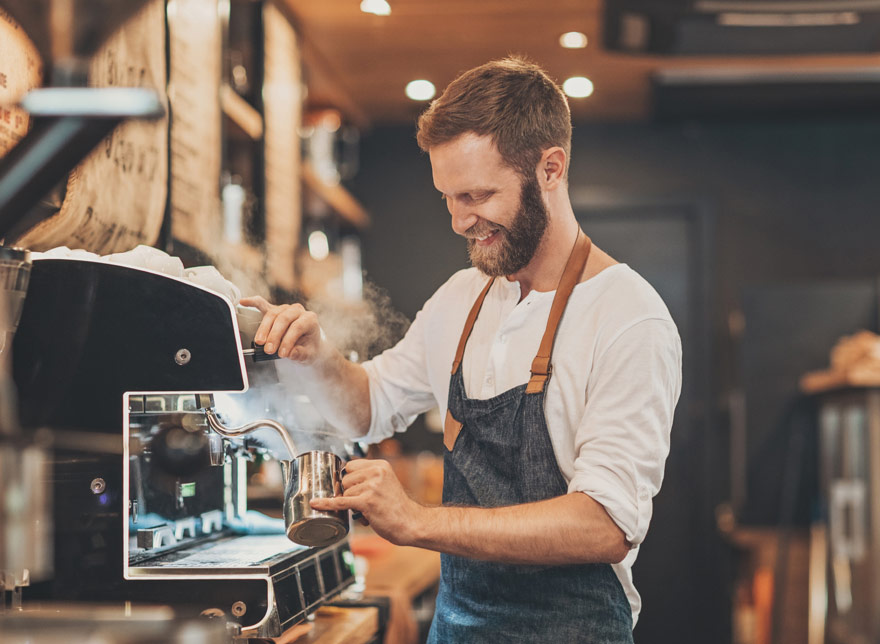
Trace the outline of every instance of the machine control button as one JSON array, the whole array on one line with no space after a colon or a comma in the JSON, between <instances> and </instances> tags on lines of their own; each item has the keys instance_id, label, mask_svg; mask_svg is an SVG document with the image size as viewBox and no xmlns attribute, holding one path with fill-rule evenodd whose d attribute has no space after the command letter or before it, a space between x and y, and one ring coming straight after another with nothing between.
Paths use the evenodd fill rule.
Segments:
<instances>
[{"instance_id":1,"label":"machine control button","mask_svg":"<svg viewBox=\"0 0 880 644\"><path fill-rule=\"evenodd\" d=\"M223 529L223 514L221 510L213 510L200 514L202 531L203 534L210 534Z\"/></svg>"},{"instance_id":2,"label":"machine control button","mask_svg":"<svg viewBox=\"0 0 880 644\"><path fill-rule=\"evenodd\" d=\"M183 519L178 519L175 523L174 536L177 541L181 541L188 537L195 537L197 532L196 529L196 517L188 517Z\"/></svg>"},{"instance_id":3,"label":"machine control button","mask_svg":"<svg viewBox=\"0 0 880 644\"><path fill-rule=\"evenodd\" d=\"M104 492L106 488L106 481L102 478L94 478L90 484L90 488L93 494L98 495Z\"/></svg>"},{"instance_id":4,"label":"machine control button","mask_svg":"<svg viewBox=\"0 0 880 644\"><path fill-rule=\"evenodd\" d=\"M181 366L188 364L191 360L192 356L190 351L186 348L182 348L177 351L174 358L176 363Z\"/></svg>"},{"instance_id":5,"label":"machine control button","mask_svg":"<svg viewBox=\"0 0 880 644\"><path fill-rule=\"evenodd\" d=\"M239 617L243 616L247 611L247 607L245 603L241 601L236 601L231 608L231 612L234 616Z\"/></svg>"}]
</instances>

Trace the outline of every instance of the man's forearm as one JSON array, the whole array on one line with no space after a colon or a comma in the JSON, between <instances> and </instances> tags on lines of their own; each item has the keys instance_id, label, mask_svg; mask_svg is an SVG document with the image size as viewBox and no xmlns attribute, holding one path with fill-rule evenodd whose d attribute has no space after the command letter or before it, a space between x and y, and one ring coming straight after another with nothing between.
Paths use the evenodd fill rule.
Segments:
<instances>
[{"instance_id":1,"label":"man's forearm","mask_svg":"<svg viewBox=\"0 0 880 644\"><path fill-rule=\"evenodd\" d=\"M615 563L621 561L629 550L624 534L599 503L583 493L573 493L540 502L499 508L480 508L447 506L423 508L413 526L410 545L478 559L515 564Z\"/></svg>"}]
</instances>

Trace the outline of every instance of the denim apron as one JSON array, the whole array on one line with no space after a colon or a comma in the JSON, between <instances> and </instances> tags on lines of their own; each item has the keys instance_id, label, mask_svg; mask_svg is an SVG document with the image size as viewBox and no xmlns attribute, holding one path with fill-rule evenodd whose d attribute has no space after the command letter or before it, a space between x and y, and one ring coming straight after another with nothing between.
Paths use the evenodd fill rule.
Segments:
<instances>
[{"instance_id":1,"label":"denim apron","mask_svg":"<svg viewBox=\"0 0 880 644\"><path fill-rule=\"evenodd\" d=\"M471 399L466 396L461 367L465 346L485 297L494 282L493 277L476 300L466 322L453 364L444 434L444 505L495 507L534 502L567 494L567 484L557 464L544 416L544 390L551 373L550 358L556 331L570 294L583 271L591 248L590 239L581 232L570 256L556 292L542 342L532 366L530 382L486 400ZM633 642L631 607L620 582L609 564L577 564L557 566L509 565L443 554L441 580L434 619L428 640L430 644L465 643L571 643L616 644Z\"/></svg>"}]
</instances>

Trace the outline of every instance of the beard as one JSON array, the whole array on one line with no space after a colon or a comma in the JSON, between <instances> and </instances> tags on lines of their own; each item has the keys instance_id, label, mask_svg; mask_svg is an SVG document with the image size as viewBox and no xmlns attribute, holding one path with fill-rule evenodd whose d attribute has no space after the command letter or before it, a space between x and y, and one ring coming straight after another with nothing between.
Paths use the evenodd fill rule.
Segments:
<instances>
[{"instance_id":1,"label":"beard","mask_svg":"<svg viewBox=\"0 0 880 644\"><path fill-rule=\"evenodd\" d=\"M527 266L534 256L540 244L548 223L547 210L543 202L536 176L532 176L522 181L519 208L509 228L500 226L497 240L488 248L480 247L474 238L468 237L467 244L469 258L472 265L488 276L498 277L514 274ZM479 222L469 233L479 226Z\"/></svg>"}]
</instances>

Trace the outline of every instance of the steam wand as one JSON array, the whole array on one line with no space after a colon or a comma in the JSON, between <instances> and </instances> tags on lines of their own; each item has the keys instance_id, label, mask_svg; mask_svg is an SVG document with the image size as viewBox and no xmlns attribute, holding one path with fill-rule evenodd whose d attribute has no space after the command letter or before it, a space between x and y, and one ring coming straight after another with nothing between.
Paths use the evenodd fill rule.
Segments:
<instances>
[{"instance_id":1,"label":"steam wand","mask_svg":"<svg viewBox=\"0 0 880 644\"><path fill-rule=\"evenodd\" d=\"M297 452L292 439L284 426L277 422L270 419L262 419L254 421L238 427L228 427L222 424L213 408L207 408L205 412L209 425L214 431L223 436L230 437L237 437L251 432L262 427L266 427L274 430L278 433L285 445L290 455L291 460L296 459Z\"/></svg>"}]
</instances>

